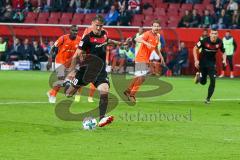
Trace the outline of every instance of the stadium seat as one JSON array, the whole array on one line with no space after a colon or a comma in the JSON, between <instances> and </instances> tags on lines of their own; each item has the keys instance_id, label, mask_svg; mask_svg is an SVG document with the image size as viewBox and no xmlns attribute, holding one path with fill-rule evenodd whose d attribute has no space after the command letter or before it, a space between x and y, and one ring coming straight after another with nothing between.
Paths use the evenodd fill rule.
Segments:
<instances>
[{"instance_id":1,"label":"stadium seat","mask_svg":"<svg viewBox=\"0 0 240 160\"><path fill-rule=\"evenodd\" d=\"M143 26L151 26L152 25L152 21L154 20L151 19L149 20L144 20L143 22Z\"/></svg>"},{"instance_id":2,"label":"stadium seat","mask_svg":"<svg viewBox=\"0 0 240 160\"><path fill-rule=\"evenodd\" d=\"M38 18L44 18L48 19L49 15L49 13L47 12L40 12L38 16Z\"/></svg>"},{"instance_id":3,"label":"stadium seat","mask_svg":"<svg viewBox=\"0 0 240 160\"><path fill-rule=\"evenodd\" d=\"M46 24L47 22L47 17L38 17L37 21L36 22L36 23L41 24Z\"/></svg>"},{"instance_id":4,"label":"stadium seat","mask_svg":"<svg viewBox=\"0 0 240 160\"><path fill-rule=\"evenodd\" d=\"M144 15L140 14L135 14L134 16L133 14L133 19L131 20L136 21L143 20L144 19Z\"/></svg>"},{"instance_id":5,"label":"stadium seat","mask_svg":"<svg viewBox=\"0 0 240 160\"><path fill-rule=\"evenodd\" d=\"M59 22L59 24L70 24L71 19L69 18L71 17L63 17L65 18L61 18Z\"/></svg>"},{"instance_id":6,"label":"stadium seat","mask_svg":"<svg viewBox=\"0 0 240 160\"><path fill-rule=\"evenodd\" d=\"M179 10L180 6L180 3L170 3L168 9L177 10Z\"/></svg>"},{"instance_id":7,"label":"stadium seat","mask_svg":"<svg viewBox=\"0 0 240 160\"><path fill-rule=\"evenodd\" d=\"M178 14L178 10L176 10L168 9L167 16L178 16L179 12Z\"/></svg>"},{"instance_id":8,"label":"stadium seat","mask_svg":"<svg viewBox=\"0 0 240 160\"><path fill-rule=\"evenodd\" d=\"M206 4L206 9L208 9L211 13L214 12L214 8L212 4L208 4L207 6Z\"/></svg>"},{"instance_id":9,"label":"stadium seat","mask_svg":"<svg viewBox=\"0 0 240 160\"><path fill-rule=\"evenodd\" d=\"M195 4L194 7L194 9L200 10L204 10L206 8L205 5L201 4Z\"/></svg>"},{"instance_id":10,"label":"stadium seat","mask_svg":"<svg viewBox=\"0 0 240 160\"><path fill-rule=\"evenodd\" d=\"M181 10L191 10L193 7L193 5L191 4L182 4L181 6Z\"/></svg>"},{"instance_id":11,"label":"stadium seat","mask_svg":"<svg viewBox=\"0 0 240 160\"><path fill-rule=\"evenodd\" d=\"M38 13L32 12L28 12L26 18L30 18L36 20L38 16Z\"/></svg>"},{"instance_id":12,"label":"stadium seat","mask_svg":"<svg viewBox=\"0 0 240 160\"><path fill-rule=\"evenodd\" d=\"M159 6L157 5L163 3L163 0L154 0L153 4L155 5L153 6Z\"/></svg>"},{"instance_id":13,"label":"stadium seat","mask_svg":"<svg viewBox=\"0 0 240 160\"><path fill-rule=\"evenodd\" d=\"M60 19L61 15L61 12L51 12L50 15L49 19L53 17L57 19Z\"/></svg>"},{"instance_id":14,"label":"stadium seat","mask_svg":"<svg viewBox=\"0 0 240 160\"><path fill-rule=\"evenodd\" d=\"M171 16L169 17L169 21L170 23L174 22L178 23L180 21L181 17L177 16Z\"/></svg>"},{"instance_id":15,"label":"stadium seat","mask_svg":"<svg viewBox=\"0 0 240 160\"><path fill-rule=\"evenodd\" d=\"M177 27L178 26L178 22L176 21L170 21L167 26L170 27Z\"/></svg>"},{"instance_id":16,"label":"stadium seat","mask_svg":"<svg viewBox=\"0 0 240 160\"><path fill-rule=\"evenodd\" d=\"M156 9L154 13L154 16L164 15L165 17L166 13L165 9L161 8L157 9Z\"/></svg>"},{"instance_id":17,"label":"stadium seat","mask_svg":"<svg viewBox=\"0 0 240 160\"><path fill-rule=\"evenodd\" d=\"M82 24L86 25L90 25L92 21L92 19L88 18L85 17L82 23Z\"/></svg>"},{"instance_id":18,"label":"stadium seat","mask_svg":"<svg viewBox=\"0 0 240 160\"><path fill-rule=\"evenodd\" d=\"M153 9L151 8L147 8L149 9L145 9L141 12L145 15L153 15Z\"/></svg>"},{"instance_id":19,"label":"stadium seat","mask_svg":"<svg viewBox=\"0 0 240 160\"><path fill-rule=\"evenodd\" d=\"M153 15L146 15L144 19L145 20L152 20L156 18L158 18Z\"/></svg>"},{"instance_id":20,"label":"stadium seat","mask_svg":"<svg viewBox=\"0 0 240 160\"><path fill-rule=\"evenodd\" d=\"M142 26L143 25L142 21L133 21L131 25L134 26Z\"/></svg>"},{"instance_id":21,"label":"stadium seat","mask_svg":"<svg viewBox=\"0 0 240 160\"><path fill-rule=\"evenodd\" d=\"M24 21L24 23L35 23L36 21L37 20L31 17L27 16Z\"/></svg>"},{"instance_id":22,"label":"stadium seat","mask_svg":"<svg viewBox=\"0 0 240 160\"><path fill-rule=\"evenodd\" d=\"M73 19L77 19L82 21L84 19L85 15L86 14L80 13L75 13L73 17Z\"/></svg>"},{"instance_id":23,"label":"stadium seat","mask_svg":"<svg viewBox=\"0 0 240 160\"><path fill-rule=\"evenodd\" d=\"M61 19L66 19L67 21L67 19L71 20L73 15L72 13L63 13L61 17Z\"/></svg>"},{"instance_id":24,"label":"stadium seat","mask_svg":"<svg viewBox=\"0 0 240 160\"><path fill-rule=\"evenodd\" d=\"M158 4L157 4L156 8L163 8L167 9L169 4L167 3L160 3Z\"/></svg>"},{"instance_id":25,"label":"stadium seat","mask_svg":"<svg viewBox=\"0 0 240 160\"><path fill-rule=\"evenodd\" d=\"M84 21L90 21L91 23L92 20L96 15L97 14L85 14Z\"/></svg>"},{"instance_id":26,"label":"stadium seat","mask_svg":"<svg viewBox=\"0 0 240 160\"><path fill-rule=\"evenodd\" d=\"M48 20L48 24L58 24L59 22L59 18L55 17L50 17Z\"/></svg>"}]
</instances>

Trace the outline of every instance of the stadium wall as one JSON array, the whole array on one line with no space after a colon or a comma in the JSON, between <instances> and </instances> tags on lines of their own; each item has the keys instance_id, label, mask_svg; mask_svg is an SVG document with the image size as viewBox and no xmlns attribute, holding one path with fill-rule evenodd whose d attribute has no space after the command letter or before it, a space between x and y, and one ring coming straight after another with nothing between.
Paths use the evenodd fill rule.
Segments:
<instances>
[{"instance_id":1,"label":"stadium wall","mask_svg":"<svg viewBox=\"0 0 240 160\"><path fill-rule=\"evenodd\" d=\"M7 24L2 23L0 26L0 36L8 37L10 42L14 36L21 38L25 38L26 37L34 39L52 40L56 40L60 36L64 34L68 33L70 25L50 25L42 24L44 25L34 24ZM166 41L166 47L173 44L177 48L180 41L185 41L186 45L189 50L189 62L188 67L184 69L184 74L194 74L196 70L195 70L193 61L192 50L195 44L198 40L202 33L203 29L175 28L162 28L161 33L164 37ZM109 34L110 38L115 39L121 40L128 37L134 36L138 30L138 26L128 27L113 27L105 26ZM237 50L234 56L234 67L236 75L240 76L240 45L238 44ZM230 30L233 36L237 43L240 42L240 30ZM220 73L221 59L221 54L218 54L217 58L218 74ZM79 34L82 35L84 28L89 27L86 25L79 25ZM219 30L219 35L221 39L224 35L226 30ZM229 72L226 73L229 74Z\"/></svg>"}]
</instances>

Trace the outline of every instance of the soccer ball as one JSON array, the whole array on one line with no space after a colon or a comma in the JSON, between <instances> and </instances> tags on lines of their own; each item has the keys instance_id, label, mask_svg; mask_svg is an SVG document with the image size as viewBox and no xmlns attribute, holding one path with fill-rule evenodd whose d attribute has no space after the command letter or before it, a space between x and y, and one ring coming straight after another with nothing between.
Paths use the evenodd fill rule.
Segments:
<instances>
[{"instance_id":1,"label":"soccer ball","mask_svg":"<svg viewBox=\"0 0 240 160\"><path fill-rule=\"evenodd\" d=\"M91 117L88 117L84 119L82 125L83 123L83 129L86 130L92 130L96 128L97 124L97 120L96 119Z\"/></svg>"}]
</instances>

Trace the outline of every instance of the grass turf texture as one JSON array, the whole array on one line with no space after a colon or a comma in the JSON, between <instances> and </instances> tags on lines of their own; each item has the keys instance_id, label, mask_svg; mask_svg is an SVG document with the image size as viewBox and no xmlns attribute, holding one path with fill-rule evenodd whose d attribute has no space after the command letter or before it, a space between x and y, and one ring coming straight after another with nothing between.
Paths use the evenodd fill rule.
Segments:
<instances>
[{"instance_id":1,"label":"grass turf texture","mask_svg":"<svg viewBox=\"0 0 240 160\"><path fill-rule=\"evenodd\" d=\"M63 121L57 118L54 111L55 106L47 103L46 93L49 88L48 84L49 72L9 72L0 71L0 75L0 145L0 160L36 160L40 159L57 160L62 159L66 160L79 159L118 159L157 160L161 159L178 160L204 160L208 159L215 160L225 159L238 160L240 156L239 150L240 146L240 128L239 79L217 79L216 91L213 97L213 102L209 105L204 104L203 101L206 95L208 86L203 87L199 85L194 85L192 77L168 78L161 77L161 79L173 85L173 90L166 95L155 97L138 99L139 103L133 107L128 106L125 102L120 101L119 106L109 114L114 115L116 119L113 124L104 128L98 128L93 131L83 131L81 122L71 122ZM97 102L91 104L87 103L86 97L82 97L80 103L76 103L71 107L72 112L80 112L91 109L97 106ZM155 120L150 118L151 115L159 115L159 112L166 117ZM115 94L114 87L111 87L111 92ZM57 100L64 98L61 94ZM149 87L143 86L142 90L147 89ZM176 119L177 114L182 117Z\"/></svg>"}]
</instances>

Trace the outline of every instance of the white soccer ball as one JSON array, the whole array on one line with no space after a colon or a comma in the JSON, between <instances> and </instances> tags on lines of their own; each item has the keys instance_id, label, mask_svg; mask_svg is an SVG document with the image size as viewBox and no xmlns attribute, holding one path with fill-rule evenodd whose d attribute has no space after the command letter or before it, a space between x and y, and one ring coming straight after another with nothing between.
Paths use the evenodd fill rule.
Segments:
<instances>
[{"instance_id":1,"label":"white soccer ball","mask_svg":"<svg viewBox=\"0 0 240 160\"><path fill-rule=\"evenodd\" d=\"M97 120L96 119L91 117L88 117L84 119L82 125L83 123L83 129L86 130L92 130L96 128L97 124Z\"/></svg>"}]
</instances>

